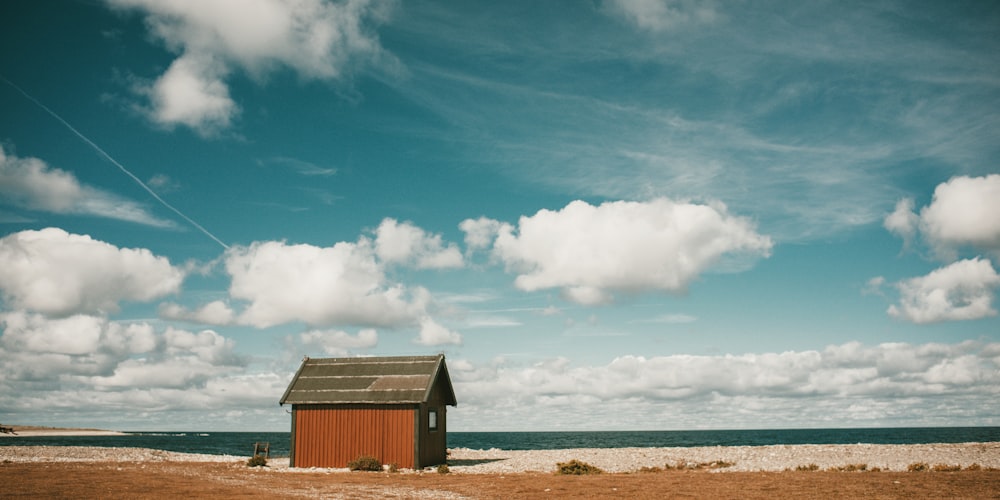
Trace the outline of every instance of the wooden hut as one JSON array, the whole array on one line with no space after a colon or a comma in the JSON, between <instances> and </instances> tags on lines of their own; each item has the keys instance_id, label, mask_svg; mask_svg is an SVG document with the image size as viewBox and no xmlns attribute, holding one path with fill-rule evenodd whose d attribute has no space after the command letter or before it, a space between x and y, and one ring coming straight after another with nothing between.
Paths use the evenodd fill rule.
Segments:
<instances>
[{"instance_id":1,"label":"wooden hut","mask_svg":"<svg viewBox=\"0 0 1000 500\"><path fill-rule=\"evenodd\" d=\"M421 468L447 462L446 405L456 406L457 402L443 355L430 356L345 358L305 358L280 401L281 405L290 404L292 408L290 462L291 467L346 467L348 462L364 455L376 457L384 464L394 464L402 468Z\"/></svg>"}]
</instances>

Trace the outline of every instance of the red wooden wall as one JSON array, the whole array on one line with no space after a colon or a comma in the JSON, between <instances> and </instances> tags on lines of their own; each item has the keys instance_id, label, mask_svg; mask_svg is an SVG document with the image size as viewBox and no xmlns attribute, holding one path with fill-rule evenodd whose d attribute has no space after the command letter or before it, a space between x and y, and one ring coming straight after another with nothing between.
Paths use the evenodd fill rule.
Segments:
<instances>
[{"instance_id":1,"label":"red wooden wall","mask_svg":"<svg viewBox=\"0 0 1000 500\"><path fill-rule=\"evenodd\" d=\"M356 405L348 408L323 406L299 406L294 410L293 462L295 467L346 467L348 462L362 455L374 456L384 464L396 464L402 468L414 468L414 421L415 407L396 407Z\"/></svg>"}]
</instances>

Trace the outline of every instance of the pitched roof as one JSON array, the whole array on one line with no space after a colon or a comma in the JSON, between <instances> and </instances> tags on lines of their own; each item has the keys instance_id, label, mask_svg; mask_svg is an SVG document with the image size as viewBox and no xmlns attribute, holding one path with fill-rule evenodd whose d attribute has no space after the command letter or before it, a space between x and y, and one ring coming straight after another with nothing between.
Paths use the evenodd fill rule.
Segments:
<instances>
[{"instance_id":1,"label":"pitched roof","mask_svg":"<svg viewBox=\"0 0 1000 500\"><path fill-rule=\"evenodd\" d=\"M305 358L278 404L348 404L352 403L399 404L413 404L427 402L436 383L440 384L441 395L446 405L457 405L453 388L448 374L443 355L430 356L346 358Z\"/></svg>"}]
</instances>

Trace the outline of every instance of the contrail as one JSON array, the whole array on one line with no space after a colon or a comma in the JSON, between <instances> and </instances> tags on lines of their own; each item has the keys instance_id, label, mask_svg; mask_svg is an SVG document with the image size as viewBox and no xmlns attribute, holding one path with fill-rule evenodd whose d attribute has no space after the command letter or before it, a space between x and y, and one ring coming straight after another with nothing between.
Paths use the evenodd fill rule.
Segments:
<instances>
[{"instance_id":1,"label":"contrail","mask_svg":"<svg viewBox=\"0 0 1000 500\"><path fill-rule=\"evenodd\" d=\"M223 242L209 231L167 202L158 195L141 180L112 157L100 147L80 132L69 123L53 111L11 81L0 75L0 80L2 80L38 106L61 123L77 136L88 144L107 160L116 166L150 194L154 198L164 206L169 209L220 245L225 249L229 249L229 246Z\"/></svg>"}]
</instances>

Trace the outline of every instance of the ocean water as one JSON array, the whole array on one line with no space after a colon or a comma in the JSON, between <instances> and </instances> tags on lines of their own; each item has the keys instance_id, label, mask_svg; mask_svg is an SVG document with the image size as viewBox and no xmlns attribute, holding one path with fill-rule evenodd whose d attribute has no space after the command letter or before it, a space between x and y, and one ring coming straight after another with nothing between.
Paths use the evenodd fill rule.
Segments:
<instances>
[{"instance_id":1,"label":"ocean water","mask_svg":"<svg viewBox=\"0 0 1000 500\"><path fill-rule=\"evenodd\" d=\"M932 427L924 428L797 429L755 430L639 431L481 432L448 432L448 446L454 448L526 450L540 449L641 447L751 446L790 444L912 444L978 442L1000 442L1000 427ZM270 442L271 456L280 457L289 455L290 432L138 432L122 436L60 436L0 438L0 445L23 445L117 447L138 447L190 453L245 456L252 455L255 442Z\"/></svg>"}]
</instances>

